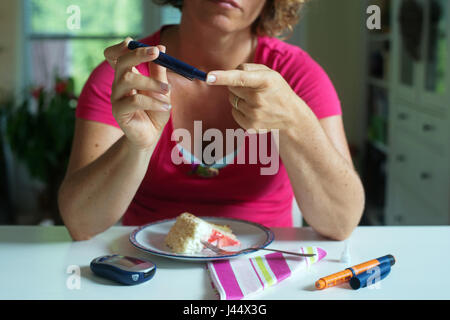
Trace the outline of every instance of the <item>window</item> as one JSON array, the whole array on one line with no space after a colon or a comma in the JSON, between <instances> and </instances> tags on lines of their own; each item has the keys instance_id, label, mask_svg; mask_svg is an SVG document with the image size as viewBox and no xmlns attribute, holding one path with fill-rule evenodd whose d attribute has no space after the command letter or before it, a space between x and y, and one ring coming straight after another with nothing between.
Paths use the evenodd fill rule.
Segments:
<instances>
[{"instance_id":1,"label":"window","mask_svg":"<svg viewBox=\"0 0 450 320\"><path fill-rule=\"evenodd\" d=\"M70 76L74 78L76 94L79 94L90 73L104 59L103 54L104 48L121 41L127 36L137 38L144 35L143 0L25 0L26 12L26 22L28 61L29 68L28 73L29 85L51 87L56 76L66 77Z\"/></svg>"},{"instance_id":2,"label":"window","mask_svg":"<svg viewBox=\"0 0 450 320\"><path fill-rule=\"evenodd\" d=\"M103 52L106 47L121 41L127 36L137 38L148 35L156 31L161 25L179 23L181 15L178 9L168 6L161 7L154 4L151 0L23 0L25 5L26 54L25 61L28 85L52 88L55 76L66 77L73 77L75 84L75 93L79 94L93 69L104 59Z\"/></svg>"}]
</instances>

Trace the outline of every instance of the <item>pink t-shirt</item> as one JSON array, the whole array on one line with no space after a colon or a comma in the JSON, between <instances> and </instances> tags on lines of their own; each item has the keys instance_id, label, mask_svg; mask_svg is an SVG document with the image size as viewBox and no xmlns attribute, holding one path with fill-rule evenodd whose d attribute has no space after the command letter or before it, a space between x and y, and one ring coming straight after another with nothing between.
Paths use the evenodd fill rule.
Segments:
<instances>
[{"instance_id":1,"label":"pink t-shirt","mask_svg":"<svg viewBox=\"0 0 450 320\"><path fill-rule=\"evenodd\" d=\"M218 216L242 219L257 222L269 227L292 227L292 209L293 191L285 168L280 158L278 173L273 175L260 175L260 168L269 166L260 163L254 164L230 164L219 170L218 176L207 178L190 174L193 165L187 164L175 165L171 159L171 153L177 143L171 139L173 128L171 118L164 130L150 161L147 172L135 196L122 219L123 225L140 225L163 219L174 218L183 212L190 212L198 216ZM263 64L280 73L293 89L306 103L319 119L341 114L340 102L334 87L324 70L302 49L270 37L259 37L254 63ZM77 117L119 127L112 114L110 98L114 71L105 60L94 70L85 85L80 96L76 112ZM160 30L140 41L150 45L160 44ZM144 63L136 67L142 74L149 75L148 64ZM248 160L248 142L240 152L245 152Z\"/></svg>"}]
</instances>

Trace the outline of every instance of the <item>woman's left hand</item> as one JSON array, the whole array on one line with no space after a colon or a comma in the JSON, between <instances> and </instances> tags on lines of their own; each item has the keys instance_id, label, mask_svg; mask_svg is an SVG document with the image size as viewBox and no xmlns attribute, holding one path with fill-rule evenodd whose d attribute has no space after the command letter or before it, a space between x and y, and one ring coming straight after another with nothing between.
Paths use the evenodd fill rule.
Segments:
<instances>
[{"instance_id":1,"label":"woman's left hand","mask_svg":"<svg viewBox=\"0 0 450 320\"><path fill-rule=\"evenodd\" d=\"M213 71L209 73L207 83L210 85L215 85L228 86L229 91L229 101L232 106L232 114L237 123L244 129L267 130L287 128L299 121L298 112L304 102L298 96L280 74L264 65L258 64L242 64L236 70L222 71Z\"/></svg>"}]
</instances>

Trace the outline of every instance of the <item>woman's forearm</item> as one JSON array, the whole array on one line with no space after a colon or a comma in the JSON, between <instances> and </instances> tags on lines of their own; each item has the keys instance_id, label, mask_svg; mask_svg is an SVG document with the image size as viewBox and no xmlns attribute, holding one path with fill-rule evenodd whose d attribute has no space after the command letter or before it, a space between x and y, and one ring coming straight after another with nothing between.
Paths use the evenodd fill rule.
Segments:
<instances>
[{"instance_id":1,"label":"woman's forearm","mask_svg":"<svg viewBox=\"0 0 450 320\"><path fill-rule=\"evenodd\" d=\"M61 214L65 224L74 240L86 240L114 225L122 216L131 202L146 173L153 149L149 150L139 150L127 142L127 138L123 136L102 155L90 164L66 176L59 190L58 201Z\"/></svg>"},{"instance_id":2,"label":"woman's forearm","mask_svg":"<svg viewBox=\"0 0 450 320\"><path fill-rule=\"evenodd\" d=\"M336 149L328 138L315 116L309 109L302 112L298 126L288 128L280 131L280 144L279 148L280 156L285 166L293 188L295 196L304 217L310 226L322 235L338 240L342 240L348 237L359 222L364 208L364 190L358 175L350 162L345 159Z\"/></svg>"}]
</instances>

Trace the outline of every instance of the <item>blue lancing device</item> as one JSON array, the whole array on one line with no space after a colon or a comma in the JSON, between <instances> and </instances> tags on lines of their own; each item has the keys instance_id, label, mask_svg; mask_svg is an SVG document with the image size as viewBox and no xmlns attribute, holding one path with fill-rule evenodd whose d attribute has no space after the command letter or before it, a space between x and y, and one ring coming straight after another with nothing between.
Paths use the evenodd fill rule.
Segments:
<instances>
[{"instance_id":1,"label":"blue lancing device","mask_svg":"<svg viewBox=\"0 0 450 320\"><path fill-rule=\"evenodd\" d=\"M156 271L156 265L149 261L132 257L113 254L115 255L108 255L99 257L92 260L90 264L90 268L96 275L127 285L135 285L150 280L154 275Z\"/></svg>"},{"instance_id":2,"label":"blue lancing device","mask_svg":"<svg viewBox=\"0 0 450 320\"><path fill-rule=\"evenodd\" d=\"M207 75L206 73L169 55L162 52L160 52L158 58L152 61L153 62L169 69L185 77L190 80L197 79L204 81L206 81ZM149 47L149 45L144 44L137 41L130 41L128 44L128 48L131 50L142 47Z\"/></svg>"}]
</instances>

